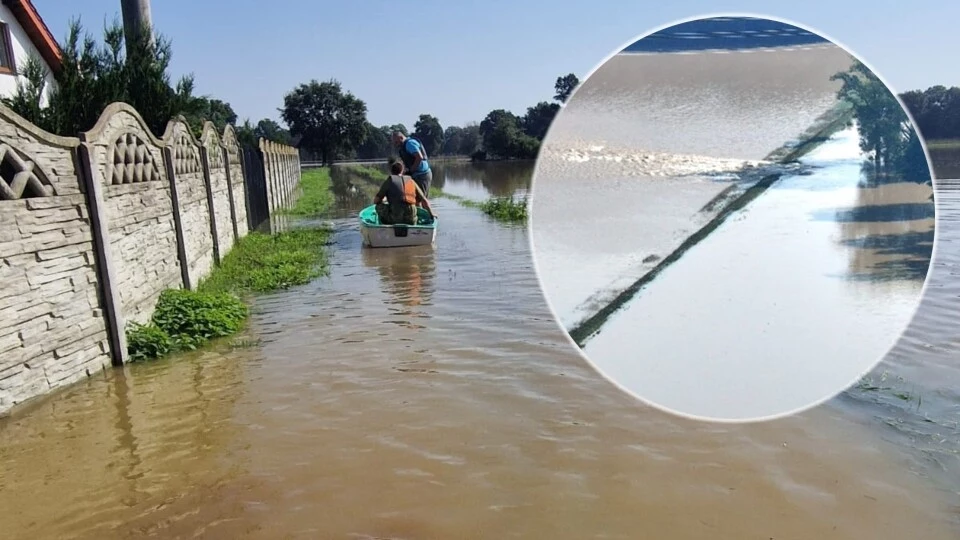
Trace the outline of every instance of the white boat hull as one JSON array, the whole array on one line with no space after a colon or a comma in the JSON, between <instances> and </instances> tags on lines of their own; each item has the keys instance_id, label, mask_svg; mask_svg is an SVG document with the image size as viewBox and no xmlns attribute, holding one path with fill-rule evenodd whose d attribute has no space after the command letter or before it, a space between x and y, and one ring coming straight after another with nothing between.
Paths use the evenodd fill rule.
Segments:
<instances>
[{"instance_id":1,"label":"white boat hull","mask_svg":"<svg viewBox=\"0 0 960 540\"><path fill-rule=\"evenodd\" d=\"M382 226L370 227L361 223L360 229L364 245L370 247L398 247L428 245L434 244L436 235L436 228L432 227L428 228L424 227L407 227L406 236L397 236L394 226Z\"/></svg>"}]
</instances>

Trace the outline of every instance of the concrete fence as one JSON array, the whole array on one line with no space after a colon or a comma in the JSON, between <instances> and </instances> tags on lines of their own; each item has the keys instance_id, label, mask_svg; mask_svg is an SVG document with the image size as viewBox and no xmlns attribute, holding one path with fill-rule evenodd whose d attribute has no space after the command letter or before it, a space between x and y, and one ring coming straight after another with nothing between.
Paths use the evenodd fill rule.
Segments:
<instances>
[{"instance_id":1,"label":"concrete fence","mask_svg":"<svg viewBox=\"0 0 960 540\"><path fill-rule=\"evenodd\" d=\"M19 403L128 360L124 328L131 322L146 323L151 317L159 294L166 288L194 288L249 230L247 175L260 174L272 190L270 213L293 203L299 181L299 165L289 158L297 149L263 140L259 141L265 171L244 171L241 149L232 126L220 133L207 121L198 141L183 118L172 119L161 138L150 132L140 114L127 104L115 103L107 107L94 127L75 138L49 134L0 105L0 410L0 415Z\"/></svg>"},{"instance_id":2,"label":"concrete fence","mask_svg":"<svg viewBox=\"0 0 960 540\"><path fill-rule=\"evenodd\" d=\"M299 154L296 148L260 138L259 145L264 158L269 206L271 213L276 209L288 207L295 198L301 172Z\"/></svg>"}]
</instances>

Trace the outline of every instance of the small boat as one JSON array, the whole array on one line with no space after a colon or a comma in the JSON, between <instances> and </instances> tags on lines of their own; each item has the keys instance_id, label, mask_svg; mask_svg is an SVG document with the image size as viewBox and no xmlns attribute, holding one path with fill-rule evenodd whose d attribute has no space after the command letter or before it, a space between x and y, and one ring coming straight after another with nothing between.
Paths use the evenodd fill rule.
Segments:
<instances>
[{"instance_id":1,"label":"small boat","mask_svg":"<svg viewBox=\"0 0 960 540\"><path fill-rule=\"evenodd\" d=\"M437 219L433 218L427 210L418 207L418 225L389 225L381 224L374 205L365 208L359 213L360 229L364 245L371 247L402 247L409 246L430 245L434 243L436 234Z\"/></svg>"}]
</instances>

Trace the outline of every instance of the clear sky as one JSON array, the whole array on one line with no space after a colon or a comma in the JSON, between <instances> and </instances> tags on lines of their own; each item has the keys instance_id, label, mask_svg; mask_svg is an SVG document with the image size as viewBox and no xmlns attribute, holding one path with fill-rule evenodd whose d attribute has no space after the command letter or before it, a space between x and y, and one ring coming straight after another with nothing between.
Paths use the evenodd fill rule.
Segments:
<instances>
[{"instance_id":1,"label":"clear sky","mask_svg":"<svg viewBox=\"0 0 960 540\"><path fill-rule=\"evenodd\" d=\"M960 48L960 3L935 0L810 0L806 2L776 2L769 0L719 2L703 0L649 1L495 0L425 0L410 2L371 0L164 0L151 3L154 27L173 41L172 74L194 73L198 93L229 101L241 119L278 118L283 96L302 81L335 79L368 104L368 120L377 125L403 123L411 127L420 113L434 114L444 126L481 120L491 109L504 108L522 114L528 106L551 98L556 77L572 72L582 79L606 57L641 34L680 18L721 13L755 14L785 18L814 29L846 47L868 63L899 92L939 84L960 86L960 66L952 55ZM120 0L32 0L58 40L64 39L70 18L79 15L85 27L100 39L104 22L120 15Z\"/></svg>"}]
</instances>

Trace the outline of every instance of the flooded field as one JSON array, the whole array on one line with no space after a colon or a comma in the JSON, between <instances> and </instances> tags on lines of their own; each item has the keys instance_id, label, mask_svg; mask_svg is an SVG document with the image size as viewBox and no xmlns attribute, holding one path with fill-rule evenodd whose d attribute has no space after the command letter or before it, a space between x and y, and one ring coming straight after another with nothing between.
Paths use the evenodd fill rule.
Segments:
<instances>
[{"instance_id":1,"label":"flooded field","mask_svg":"<svg viewBox=\"0 0 960 540\"><path fill-rule=\"evenodd\" d=\"M761 426L721 426L684 421L644 407L613 388L584 363L549 314L533 272L525 228L494 223L477 211L439 198L436 203L443 220L436 249L362 251L354 218L338 219L330 278L257 300L248 336L234 347L226 342L209 351L111 372L27 407L0 421L0 526L5 538L571 538L699 538L953 539L958 531L951 499L925 478L898 446L881 441L874 426L832 406ZM446 167L442 184L447 191L475 189L469 164ZM501 185L496 164L487 164L480 185Z\"/></svg>"},{"instance_id":2,"label":"flooded field","mask_svg":"<svg viewBox=\"0 0 960 540\"><path fill-rule=\"evenodd\" d=\"M938 178L943 178L947 179L960 178L960 148L949 148L947 149L930 149L929 154L931 159L934 163L935 175Z\"/></svg>"},{"instance_id":3,"label":"flooded field","mask_svg":"<svg viewBox=\"0 0 960 540\"><path fill-rule=\"evenodd\" d=\"M875 185L863 174L858 132L855 127L839 132L803 159L807 174L784 176L744 209L732 214L722 225L671 264L600 328L600 332L587 343L584 351L602 372L637 395L670 409L701 417L749 420L793 412L829 398L855 382L890 350L916 310L931 255L934 232L934 210L930 185L901 182Z\"/></svg>"}]
</instances>

